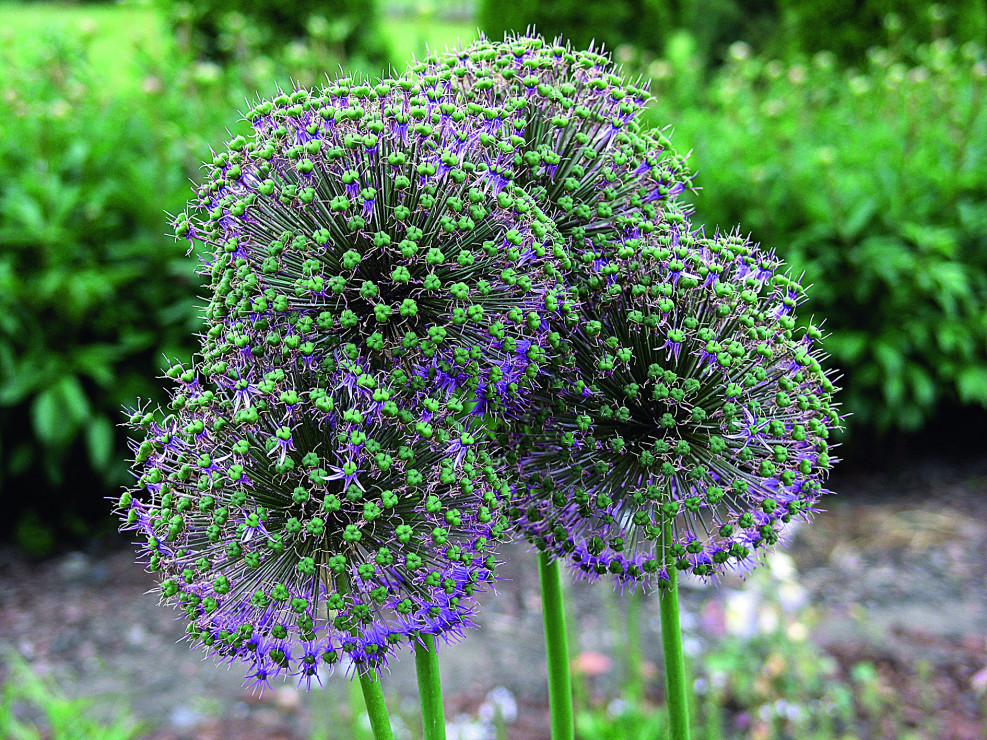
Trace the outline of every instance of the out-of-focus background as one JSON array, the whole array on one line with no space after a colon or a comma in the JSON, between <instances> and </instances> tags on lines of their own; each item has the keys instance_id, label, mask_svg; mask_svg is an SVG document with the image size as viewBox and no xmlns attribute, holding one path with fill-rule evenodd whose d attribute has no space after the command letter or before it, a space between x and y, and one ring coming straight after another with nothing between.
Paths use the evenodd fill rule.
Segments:
<instances>
[{"instance_id":1,"label":"out-of-focus background","mask_svg":"<svg viewBox=\"0 0 987 740\"><path fill-rule=\"evenodd\" d=\"M531 26L549 36L563 32L575 45L603 44L631 75L651 82L651 124L673 127L672 142L690 156L701 190L692 196L697 223L741 228L778 252L813 285L804 315L826 316L832 363L843 371L841 399L849 416L828 511L793 535L793 545L746 582L685 586L686 628L697 697L694 712L699 738L987 738L987 459L987 0L862 0L156 0L124 3L0 3L0 730L1 737L365 737L344 676L326 679L326 692L304 697L289 684L256 699L240 690L237 670L218 669L175 645L182 626L142 592L151 586L110 519L108 501L128 479L121 407L140 397L157 401L164 357L189 357L198 323L196 262L171 238L168 215L182 210L201 161L243 125L236 112L257 95L347 72L399 71L415 54ZM511 547L500 596L486 598L479 631L443 653L453 738L548 738L537 586L530 554ZM581 739L660 737L662 693L656 599L615 594L606 585L572 585L571 641L577 676ZM400 664L389 681L405 737L416 737L413 676Z\"/></svg>"}]
</instances>

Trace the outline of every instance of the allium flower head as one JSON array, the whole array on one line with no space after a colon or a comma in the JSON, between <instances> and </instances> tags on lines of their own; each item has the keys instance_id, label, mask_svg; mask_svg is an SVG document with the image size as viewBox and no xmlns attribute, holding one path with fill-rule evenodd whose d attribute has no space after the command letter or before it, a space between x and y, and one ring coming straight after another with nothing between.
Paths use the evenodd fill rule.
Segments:
<instances>
[{"instance_id":1,"label":"allium flower head","mask_svg":"<svg viewBox=\"0 0 987 740\"><path fill-rule=\"evenodd\" d=\"M593 262L593 252L605 252L615 234L631 233L659 221L674 198L692 181L683 158L674 152L665 133L641 130L641 116L650 97L644 85L628 83L608 56L592 50L578 51L557 40L551 44L538 35L508 35L503 43L482 39L464 48L427 58L409 69L406 79L416 79L447 94L457 94L471 110L504 109L511 134L524 140L513 155L514 181L536 196L578 255L588 253L587 262Z\"/></svg>"},{"instance_id":2,"label":"allium flower head","mask_svg":"<svg viewBox=\"0 0 987 740\"><path fill-rule=\"evenodd\" d=\"M249 665L248 681L263 687L273 675L293 675L308 687L320 665L333 666L346 654L362 669L379 666L396 647L425 633L453 639L472 624L473 594L493 581L492 545L504 531L494 498L503 485L481 439L485 428L432 435L420 410L390 409L373 401L372 391L351 382L352 370L338 369L331 386L305 385L311 378L276 368L263 374L249 398L238 398L235 389L207 383L198 371L175 366L168 372L176 381L168 415L134 412L130 424L147 436L135 449L136 486L118 502L124 526L142 538L150 569L160 574L161 597L186 611L190 641L223 660Z\"/></svg>"},{"instance_id":3,"label":"allium flower head","mask_svg":"<svg viewBox=\"0 0 987 740\"><path fill-rule=\"evenodd\" d=\"M751 567L759 551L776 543L790 519L804 519L814 511L832 459L828 439L841 422L832 400L833 385L822 367L819 328L797 329L793 312L805 295L777 257L736 235L691 233L671 225L644 238L621 240L610 263L600 264L583 297L582 321L571 336L570 371L547 385L517 458L527 489L513 513L534 543L589 575L609 574L622 584L666 582L671 568L710 578L729 567Z\"/></svg>"},{"instance_id":4,"label":"allium flower head","mask_svg":"<svg viewBox=\"0 0 987 740\"><path fill-rule=\"evenodd\" d=\"M317 91L298 90L258 104L247 115L254 133L230 141L228 151L218 153L189 213L178 218L177 234L206 241L215 251L207 267L212 279L205 358L225 372L236 367L247 384L252 367L271 368L290 362L318 374L341 357L360 358L366 372L385 376L399 368L405 377L438 377L452 396L478 402L481 411L492 414L516 402L538 371L551 331L550 321L572 312L571 301L559 284L558 264L565 264L566 253L553 224L532 198L513 185L512 171L517 142L503 135L503 112L490 107L477 111L410 80L373 85L341 78Z\"/></svg>"}]
</instances>

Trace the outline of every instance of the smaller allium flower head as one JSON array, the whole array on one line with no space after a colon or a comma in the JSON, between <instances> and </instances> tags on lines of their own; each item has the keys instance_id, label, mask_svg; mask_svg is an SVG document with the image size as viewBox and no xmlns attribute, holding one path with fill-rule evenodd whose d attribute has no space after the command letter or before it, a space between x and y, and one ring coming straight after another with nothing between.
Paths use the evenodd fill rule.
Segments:
<instances>
[{"instance_id":1,"label":"smaller allium flower head","mask_svg":"<svg viewBox=\"0 0 987 740\"><path fill-rule=\"evenodd\" d=\"M190 641L225 662L246 664L249 682L262 688L272 676L291 675L308 688L320 665L333 666L346 655L362 670L379 667L397 647L426 633L456 640L472 622L474 595L492 583L495 559L491 549L506 527L495 507L502 484L493 462L480 443L484 426L449 437L416 432L429 424L405 408L392 416L341 369L329 386L298 387L298 375L275 369L260 377L249 399L224 386L210 386L198 371L175 366L168 372L176 381L167 415L135 411L129 423L147 436L134 447L137 484L118 501L124 529L136 532L153 571L159 574L162 599L185 610Z\"/></svg>"},{"instance_id":2,"label":"smaller allium flower head","mask_svg":"<svg viewBox=\"0 0 987 740\"><path fill-rule=\"evenodd\" d=\"M212 278L205 351L207 361L241 369L241 375L291 362L318 374L341 354L361 356L366 372L386 376L397 368L410 377L435 376L461 399L472 397L487 414L517 402L538 371L552 330L549 323L572 312L571 300L560 284L559 264L565 266L567 254L552 222L531 198L511 183L515 144L501 135L502 113L492 109L475 111L412 80L372 85L341 78L319 90L297 90L257 104L247 115L253 134L234 138L213 160L209 175L189 213L178 219L177 234L203 240L214 250L206 269Z\"/></svg>"},{"instance_id":3,"label":"smaller allium flower head","mask_svg":"<svg viewBox=\"0 0 987 740\"><path fill-rule=\"evenodd\" d=\"M817 327L797 328L794 313L805 294L778 258L735 234L706 237L671 225L642 239L624 239L585 289L582 322L570 337L569 369L545 389L516 456L527 493L517 496L513 513L525 533L538 546L591 577L608 574L623 585L666 583L673 568L711 579L728 568L751 568L760 551L777 544L790 520L805 520L815 509L831 464L829 434L840 425Z\"/></svg>"},{"instance_id":4,"label":"smaller allium flower head","mask_svg":"<svg viewBox=\"0 0 987 740\"><path fill-rule=\"evenodd\" d=\"M456 94L472 109L506 110L511 134L524 139L514 156L515 181L541 200L565 237L572 239L579 252L585 246L604 250L615 232L629 232L657 219L692 180L683 157L676 154L664 133L641 130L641 117L651 96L644 85L627 81L609 57L593 50L574 50L560 39L551 44L539 35L508 35L502 43L481 39L464 48L436 55L411 66L407 76L448 94Z\"/></svg>"}]
</instances>

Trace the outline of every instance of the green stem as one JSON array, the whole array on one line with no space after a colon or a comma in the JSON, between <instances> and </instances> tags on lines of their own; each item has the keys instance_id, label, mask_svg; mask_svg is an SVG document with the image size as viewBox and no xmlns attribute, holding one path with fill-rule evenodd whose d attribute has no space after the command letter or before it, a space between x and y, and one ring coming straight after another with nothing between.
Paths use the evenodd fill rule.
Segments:
<instances>
[{"instance_id":1,"label":"green stem","mask_svg":"<svg viewBox=\"0 0 987 740\"><path fill-rule=\"evenodd\" d=\"M660 609L662 638L665 668L667 700L670 724L670 740L690 740L689 706L681 631L677 579L677 571L674 565L674 557L667 552L666 560L670 582L660 593ZM670 545L672 538L671 521L665 523L664 531L666 547Z\"/></svg>"},{"instance_id":2,"label":"green stem","mask_svg":"<svg viewBox=\"0 0 987 740\"><path fill-rule=\"evenodd\" d=\"M371 669L360 673L360 680L368 715L375 740L393 740L393 734L389 717L377 673Z\"/></svg>"},{"instance_id":3,"label":"green stem","mask_svg":"<svg viewBox=\"0 0 987 740\"><path fill-rule=\"evenodd\" d=\"M628 699L635 709L640 709L644 695L644 682L641 655L641 635L640 620L641 604L643 596L642 592L639 588L629 594L627 601L626 636L626 661L628 677Z\"/></svg>"},{"instance_id":4,"label":"green stem","mask_svg":"<svg viewBox=\"0 0 987 740\"><path fill-rule=\"evenodd\" d=\"M421 709L424 740L445 740L446 736L441 684L437 654L435 648L434 635L420 635L420 642L415 644L415 659Z\"/></svg>"},{"instance_id":5,"label":"green stem","mask_svg":"<svg viewBox=\"0 0 987 740\"><path fill-rule=\"evenodd\" d=\"M548 668L548 677L552 740L574 740L574 726L573 703L562 591L558 562L539 552L539 566Z\"/></svg>"}]
</instances>

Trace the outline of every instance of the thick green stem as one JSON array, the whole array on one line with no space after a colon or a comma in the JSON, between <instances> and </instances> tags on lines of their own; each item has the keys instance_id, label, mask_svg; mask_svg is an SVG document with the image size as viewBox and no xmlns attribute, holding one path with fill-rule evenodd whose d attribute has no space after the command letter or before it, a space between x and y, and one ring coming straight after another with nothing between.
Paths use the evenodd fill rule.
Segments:
<instances>
[{"instance_id":1,"label":"thick green stem","mask_svg":"<svg viewBox=\"0 0 987 740\"><path fill-rule=\"evenodd\" d=\"M360 672L360 680L368 715L375 740L393 740L393 734L378 675L374 671Z\"/></svg>"},{"instance_id":2,"label":"thick green stem","mask_svg":"<svg viewBox=\"0 0 987 740\"><path fill-rule=\"evenodd\" d=\"M558 563L543 553L539 553L539 566L548 668L548 677L552 740L574 740L574 726L573 703L562 590Z\"/></svg>"},{"instance_id":3,"label":"thick green stem","mask_svg":"<svg viewBox=\"0 0 987 740\"><path fill-rule=\"evenodd\" d=\"M666 679L667 700L670 724L670 740L690 740L689 705L680 622L677 575L673 556L666 551L666 560L670 582L660 593L660 605L661 627ZM667 522L664 529L666 548L670 545L672 538L671 522Z\"/></svg>"},{"instance_id":4,"label":"thick green stem","mask_svg":"<svg viewBox=\"0 0 987 740\"><path fill-rule=\"evenodd\" d=\"M415 659L421 709L424 740L445 740L446 734L440 675L434 637L430 635L421 635L420 642L415 645Z\"/></svg>"},{"instance_id":5,"label":"thick green stem","mask_svg":"<svg viewBox=\"0 0 987 740\"><path fill-rule=\"evenodd\" d=\"M640 616L643 593L638 589L629 594L627 601L626 640L626 657L628 685L627 690L628 701L633 705L635 709L639 709L644 698L644 680L641 656L641 637Z\"/></svg>"}]
</instances>

